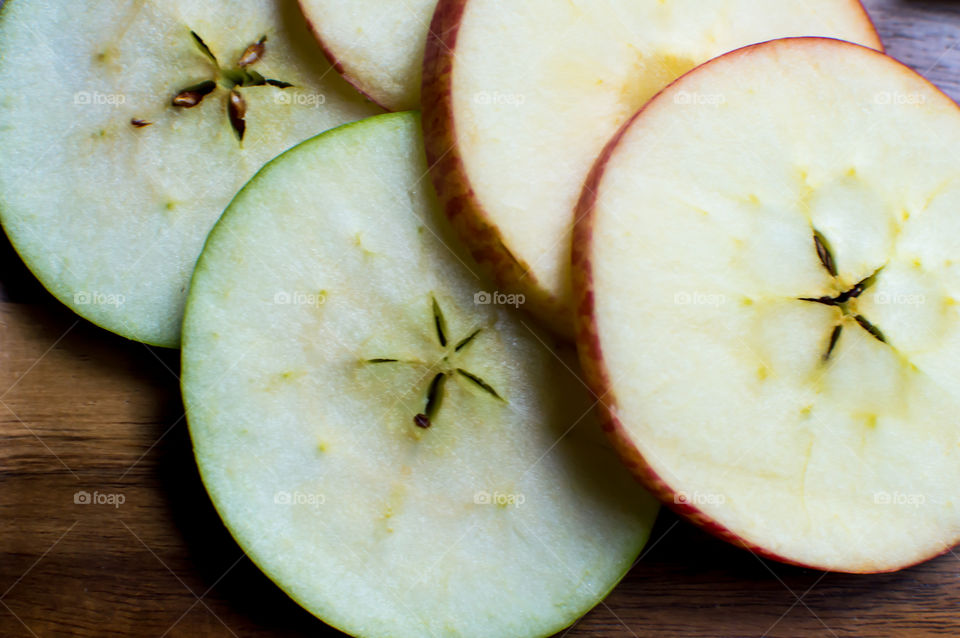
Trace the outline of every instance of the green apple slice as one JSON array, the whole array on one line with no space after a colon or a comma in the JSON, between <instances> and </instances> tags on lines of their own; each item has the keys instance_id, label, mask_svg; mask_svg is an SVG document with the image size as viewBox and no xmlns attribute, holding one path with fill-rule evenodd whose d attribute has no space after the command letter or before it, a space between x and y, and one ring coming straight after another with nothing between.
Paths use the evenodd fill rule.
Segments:
<instances>
[{"instance_id":1,"label":"green apple slice","mask_svg":"<svg viewBox=\"0 0 960 638\"><path fill-rule=\"evenodd\" d=\"M164 346L177 347L188 280L207 233L235 193L266 161L295 144L331 127L379 112L329 70L295 6L276 0L228 0L212 3L183 0L102 0L95 2L45 2L37 0L9 0L0 13L0 218L15 248L39 279L55 296L89 320L129 338Z\"/></svg>"},{"instance_id":2,"label":"green apple slice","mask_svg":"<svg viewBox=\"0 0 960 638\"><path fill-rule=\"evenodd\" d=\"M377 103L392 111L396 111L419 108L423 55L429 27L438 0L300 0L300 6L320 44L337 69L353 85Z\"/></svg>"},{"instance_id":3,"label":"green apple slice","mask_svg":"<svg viewBox=\"0 0 960 638\"><path fill-rule=\"evenodd\" d=\"M426 142L435 182L448 213L476 259L491 270L504 290L525 295L529 309L562 334L572 334L572 300L570 282L570 245L575 205L590 167L611 136L639 107L681 74L720 54L742 46L779 37L815 35L836 37L880 48L880 40L858 0L616 0L595 3L581 0L529 0L507 6L500 0L440 0L433 19L424 68L423 101ZM690 101L710 100L709 96L686 96Z\"/></svg>"},{"instance_id":4,"label":"green apple slice","mask_svg":"<svg viewBox=\"0 0 960 638\"><path fill-rule=\"evenodd\" d=\"M428 181L417 117L405 113L382 116L341 128L300 145L269 164L240 193L211 234L194 275L184 324L183 389L197 460L210 496L233 535L256 563L300 604L332 625L362 636L540 636L566 627L603 598L625 573L648 537L657 506L621 466L591 416L587 392L569 367L545 345L549 339L530 330L515 309L476 303L479 283L454 251Z\"/></svg>"},{"instance_id":5,"label":"green apple slice","mask_svg":"<svg viewBox=\"0 0 960 638\"><path fill-rule=\"evenodd\" d=\"M875 51L833 39L803 38L776 41L730 53L691 72L651 102L607 148L584 191L575 240L581 354L596 392L603 393L610 428L629 465L663 498L706 529L774 558L823 569L853 572L893 571L942 553L960 540L960 201L960 112L955 104L912 70ZM686 95L715 96L714 104L677 104Z\"/></svg>"}]
</instances>

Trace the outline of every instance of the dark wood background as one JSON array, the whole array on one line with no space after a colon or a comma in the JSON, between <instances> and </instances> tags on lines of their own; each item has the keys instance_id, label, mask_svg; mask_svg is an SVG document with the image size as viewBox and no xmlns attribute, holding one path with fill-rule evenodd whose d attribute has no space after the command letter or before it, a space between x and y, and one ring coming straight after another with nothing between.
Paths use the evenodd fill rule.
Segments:
<instances>
[{"instance_id":1,"label":"dark wood background","mask_svg":"<svg viewBox=\"0 0 960 638\"><path fill-rule=\"evenodd\" d=\"M177 354L124 341L79 320L50 297L24 268L4 238L0 240L0 636L339 636L291 601L252 565L222 526L198 478L179 395ZM664 512L643 558L613 594L565 635L570 636L858 636L960 636L960 551L897 574L873 576L827 574L769 563L713 539ZM919 70L957 100L960 96L960 3L923 1L870 0L866 1L891 54ZM119 507L74 504L76 491L123 494L126 503Z\"/></svg>"}]
</instances>

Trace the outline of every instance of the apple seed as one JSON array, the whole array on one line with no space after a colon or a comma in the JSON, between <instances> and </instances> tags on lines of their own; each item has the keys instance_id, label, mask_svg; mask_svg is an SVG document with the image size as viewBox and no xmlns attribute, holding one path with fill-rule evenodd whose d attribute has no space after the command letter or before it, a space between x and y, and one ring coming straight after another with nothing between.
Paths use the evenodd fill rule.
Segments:
<instances>
[{"instance_id":1,"label":"apple seed","mask_svg":"<svg viewBox=\"0 0 960 638\"><path fill-rule=\"evenodd\" d=\"M265 50L265 43L267 39L267 35L263 35L259 41L248 46L237 62L238 67L243 68L248 66L257 62L263 57Z\"/></svg>"},{"instance_id":2,"label":"apple seed","mask_svg":"<svg viewBox=\"0 0 960 638\"><path fill-rule=\"evenodd\" d=\"M240 93L235 90L231 90L228 103L228 111L230 122L240 141L242 141L245 133L246 125L245 121L246 109L246 102Z\"/></svg>"},{"instance_id":3,"label":"apple seed","mask_svg":"<svg viewBox=\"0 0 960 638\"><path fill-rule=\"evenodd\" d=\"M204 97L213 91L216 87L216 82L212 81L206 81L187 88L178 93L172 100L172 105L176 107L188 108L192 108L200 104Z\"/></svg>"}]
</instances>

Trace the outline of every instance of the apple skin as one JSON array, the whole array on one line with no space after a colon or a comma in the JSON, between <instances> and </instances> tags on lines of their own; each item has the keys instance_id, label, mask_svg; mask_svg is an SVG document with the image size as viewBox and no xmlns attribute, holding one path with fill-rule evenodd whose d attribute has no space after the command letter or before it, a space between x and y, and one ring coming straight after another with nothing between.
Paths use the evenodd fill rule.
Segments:
<instances>
[{"instance_id":1,"label":"apple skin","mask_svg":"<svg viewBox=\"0 0 960 638\"><path fill-rule=\"evenodd\" d=\"M565 301L556 297L538 282L530 267L514 255L505 244L497 225L493 223L476 196L468 178L456 139L452 92L454 52L462 17L469 0L440 0L433 17L426 47L422 91L422 116L427 157L432 180L448 219L475 261L485 269L501 292L525 295L523 308L539 319L546 327L559 336L571 341L574 337L573 324L573 308Z\"/></svg>"},{"instance_id":2,"label":"apple skin","mask_svg":"<svg viewBox=\"0 0 960 638\"><path fill-rule=\"evenodd\" d=\"M881 38L875 22L861 0L851 0L851 3L856 5L862 15L864 20L870 27L875 37L874 42L870 43L868 48L871 48L885 55L886 51L886 47ZM821 37L821 39L832 39L819 36L809 36L812 37ZM783 39L797 39L795 38L780 38Z\"/></svg>"},{"instance_id":3,"label":"apple skin","mask_svg":"<svg viewBox=\"0 0 960 638\"><path fill-rule=\"evenodd\" d=\"M946 546L940 551L909 564L884 569L869 564L857 569L837 570L829 566L803 563L778 554L742 538L692 504L677 502L678 491L648 463L629 435L626 425L618 416L617 401L612 380L607 369L595 317L595 294L591 256L595 218L595 203L607 164L629 129L644 112L675 84L682 82L686 76L708 67L715 61L736 56L748 56L764 47L788 46L795 41L830 41L864 49L885 57L884 53L855 44L823 37L801 37L780 39L752 45L729 52L697 67L667 86L628 120L606 146L591 170L578 203L573 236L572 260L573 288L577 306L574 318L578 351L585 380L595 397L602 427L623 462L636 479L667 507L683 518L712 535L761 557L791 565L823 571L840 571L853 574L872 574L897 572L950 552L953 546ZM898 62L909 72L914 73L908 66ZM930 84L933 90L942 93L938 88Z\"/></svg>"},{"instance_id":4,"label":"apple skin","mask_svg":"<svg viewBox=\"0 0 960 638\"><path fill-rule=\"evenodd\" d=\"M440 0L435 11L427 40L424 64L422 92L422 118L428 163L431 168L431 177L447 216L455 231L478 264L487 271L501 291L526 295L525 308L557 335L568 340L576 339L575 316L578 311L569 301L557 297L539 282L529 266L513 254L504 242L498 226L492 221L475 194L467 174L457 140L452 94L454 53L463 15L470 0ZM859 0L850 0L860 11L876 36L872 46L883 52L883 45L869 14ZM579 239L574 235L572 251L576 252Z\"/></svg>"},{"instance_id":5,"label":"apple skin","mask_svg":"<svg viewBox=\"0 0 960 638\"><path fill-rule=\"evenodd\" d=\"M297 0L299 8L308 29L313 36L324 56L338 74L359 93L372 103L388 112L394 111L381 103L363 89L362 85L352 75L348 73L340 60L334 54L309 17L302 0Z\"/></svg>"}]
</instances>

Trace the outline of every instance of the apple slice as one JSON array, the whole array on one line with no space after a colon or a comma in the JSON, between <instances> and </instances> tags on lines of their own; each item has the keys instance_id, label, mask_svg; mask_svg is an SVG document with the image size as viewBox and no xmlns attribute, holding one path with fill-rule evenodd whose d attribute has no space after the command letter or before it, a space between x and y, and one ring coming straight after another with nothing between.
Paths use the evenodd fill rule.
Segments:
<instances>
[{"instance_id":1,"label":"apple slice","mask_svg":"<svg viewBox=\"0 0 960 638\"><path fill-rule=\"evenodd\" d=\"M207 233L239 188L268 160L292 145L331 127L379 112L337 77L324 62L295 5L274 0L228 0L212 3L178 0L59 2L16 0L3 6L0 20L0 219L14 246L43 284L58 298L92 322L130 338L168 347L177 347L188 280Z\"/></svg>"},{"instance_id":2,"label":"apple slice","mask_svg":"<svg viewBox=\"0 0 960 638\"><path fill-rule=\"evenodd\" d=\"M359 90L387 109L396 111L419 108L423 55L429 27L438 0L299 0L301 8L321 46L338 71Z\"/></svg>"},{"instance_id":3,"label":"apple slice","mask_svg":"<svg viewBox=\"0 0 960 638\"><path fill-rule=\"evenodd\" d=\"M416 115L395 113L340 128L301 145L270 164L243 189L210 236L193 279L184 326L183 389L198 464L212 499L233 535L254 561L300 604L329 623L352 634L367 636L542 636L564 628L602 599L624 574L649 535L657 505L620 464L591 414L588 393L571 371L513 309L474 303L479 283L450 245L436 198L424 178L426 166Z\"/></svg>"},{"instance_id":4,"label":"apple slice","mask_svg":"<svg viewBox=\"0 0 960 638\"><path fill-rule=\"evenodd\" d=\"M960 269L958 250L960 194L956 150L960 145L960 112L955 104L913 71L877 51L830 39L804 38L775 41L738 50L701 66L660 94L611 142L594 169L579 206L574 249L580 354L595 390L604 397L606 419L621 452L634 472L678 511L714 533L772 558L822 569L850 572L894 571L944 552L960 539ZM711 103L686 104L686 96L711 97Z\"/></svg>"},{"instance_id":5,"label":"apple slice","mask_svg":"<svg viewBox=\"0 0 960 638\"><path fill-rule=\"evenodd\" d=\"M855 0L628 0L589 3L554 0L530 0L505 8L500 0L440 0L427 44L424 77L424 125L433 178L448 214L476 259L492 271L500 287L526 295L528 308L561 333L571 334L570 242L574 208L589 169L607 141L632 113L676 77L717 55L748 44L783 36L821 35L842 38L880 48L880 41L862 6ZM688 96L696 103L703 96Z\"/></svg>"}]
</instances>

